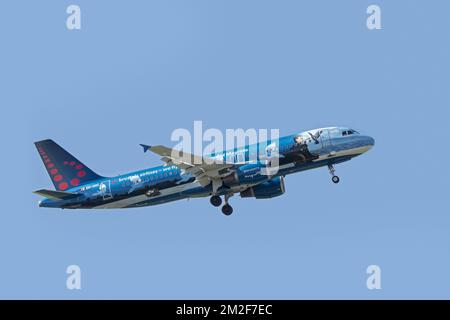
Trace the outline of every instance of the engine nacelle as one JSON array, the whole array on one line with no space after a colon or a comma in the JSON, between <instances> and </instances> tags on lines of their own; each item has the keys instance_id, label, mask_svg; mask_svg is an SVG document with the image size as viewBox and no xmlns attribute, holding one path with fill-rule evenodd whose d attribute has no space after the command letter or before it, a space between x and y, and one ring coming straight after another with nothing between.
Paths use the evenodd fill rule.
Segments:
<instances>
[{"instance_id":1,"label":"engine nacelle","mask_svg":"<svg viewBox=\"0 0 450 320\"><path fill-rule=\"evenodd\" d=\"M223 184L229 187L236 186L240 184L249 184L258 183L266 180L270 177L264 173L267 171L264 171L265 167L262 163L255 163L253 164L248 164L240 166L236 171L226 177L222 178Z\"/></svg>"},{"instance_id":2,"label":"engine nacelle","mask_svg":"<svg viewBox=\"0 0 450 320\"><path fill-rule=\"evenodd\" d=\"M261 183L245 190L240 193L241 197L245 198L246 197L253 197L257 199L264 199L276 197L281 195L285 193L284 177L276 177L272 179Z\"/></svg>"}]
</instances>

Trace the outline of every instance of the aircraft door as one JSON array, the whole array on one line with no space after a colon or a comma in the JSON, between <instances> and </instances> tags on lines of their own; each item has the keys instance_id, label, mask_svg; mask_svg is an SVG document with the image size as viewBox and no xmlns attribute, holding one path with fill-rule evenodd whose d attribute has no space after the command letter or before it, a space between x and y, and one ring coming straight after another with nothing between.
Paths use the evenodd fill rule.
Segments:
<instances>
[{"instance_id":1,"label":"aircraft door","mask_svg":"<svg viewBox=\"0 0 450 320\"><path fill-rule=\"evenodd\" d=\"M245 153L244 151L240 151L235 154L235 162L236 164L245 163Z\"/></svg>"},{"instance_id":2,"label":"aircraft door","mask_svg":"<svg viewBox=\"0 0 450 320\"><path fill-rule=\"evenodd\" d=\"M99 186L99 190L103 198L103 200L106 200L112 198L111 187L110 179L105 181L102 181Z\"/></svg>"},{"instance_id":3,"label":"aircraft door","mask_svg":"<svg viewBox=\"0 0 450 320\"><path fill-rule=\"evenodd\" d=\"M320 135L322 147L325 150L323 151L328 151L332 146L330 137L328 129L323 129L321 135Z\"/></svg>"}]
</instances>

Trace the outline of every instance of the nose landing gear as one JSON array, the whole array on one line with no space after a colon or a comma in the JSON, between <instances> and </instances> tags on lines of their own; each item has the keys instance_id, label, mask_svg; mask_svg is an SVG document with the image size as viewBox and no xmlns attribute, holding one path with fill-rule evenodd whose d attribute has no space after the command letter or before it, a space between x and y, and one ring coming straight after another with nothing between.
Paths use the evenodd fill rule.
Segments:
<instances>
[{"instance_id":1,"label":"nose landing gear","mask_svg":"<svg viewBox=\"0 0 450 320\"><path fill-rule=\"evenodd\" d=\"M333 183L339 183L340 180L338 176L333 176L332 179Z\"/></svg>"},{"instance_id":2,"label":"nose landing gear","mask_svg":"<svg viewBox=\"0 0 450 320\"><path fill-rule=\"evenodd\" d=\"M340 179L337 175L334 174L335 170L334 166L332 164L328 164L328 168L330 173L332 176L332 182L336 184L339 183Z\"/></svg>"}]
</instances>

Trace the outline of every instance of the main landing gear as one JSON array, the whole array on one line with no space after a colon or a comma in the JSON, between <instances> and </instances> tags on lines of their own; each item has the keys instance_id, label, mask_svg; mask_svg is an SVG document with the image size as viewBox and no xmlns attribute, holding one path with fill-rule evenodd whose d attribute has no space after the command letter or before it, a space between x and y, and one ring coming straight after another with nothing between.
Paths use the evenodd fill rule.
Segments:
<instances>
[{"instance_id":1,"label":"main landing gear","mask_svg":"<svg viewBox=\"0 0 450 320\"><path fill-rule=\"evenodd\" d=\"M223 214L227 215L227 216L232 214L233 213L233 209L231 205L228 203L228 199L233 195L231 194L226 194L224 198L225 198L225 203L222 207L221 210ZM218 207L222 204L222 200L220 196L216 195L214 195L210 198L210 202L213 206Z\"/></svg>"},{"instance_id":2,"label":"main landing gear","mask_svg":"<svg viewBox=\"0 0 450 320\"><path fill-rule=\"evenodd\" d=\"M210 202L213 206L218 207L222 204L222 200L219 195L215 195L210 198Z\"/></svg>"},{"instance_id":3,"label":"main landing gear","mask_svg":"<svg viewBox=\"0 0 450 320\"><path fill-rule=\"evenodd\" d=\"M227 215L231 215L233 213L233 209L231 205L227 204L225 204L222 208L222 210L221 208L223 214L229 216Z\"/></svg>"},{"instance_id":4,"label":"main landing gear","mask_svg":"<svg viewBox=\"0 0 450 320\"><path fill-rule=\"evenodd\" d=\"M336 184L339 183L340 180L338 176L334 174L335 170L334 166L332 164L328 164L328 168L330 173L332 176L332 182Z\"/></svg>"}]
</instances>

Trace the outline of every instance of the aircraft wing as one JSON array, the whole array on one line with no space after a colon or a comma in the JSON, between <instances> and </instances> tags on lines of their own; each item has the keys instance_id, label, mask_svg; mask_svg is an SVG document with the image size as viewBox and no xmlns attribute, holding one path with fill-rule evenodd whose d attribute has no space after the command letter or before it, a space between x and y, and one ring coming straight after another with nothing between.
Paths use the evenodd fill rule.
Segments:
<instances>
[{"instance_id":1,"label":"aircraft wing","mask_svg":"<svg viewBox=\"0 0 450 320\"><path fill-rule=\"evenodd\" d=\"M205 162L205 158L187 153L160 145L154 146L141 145L146 153L147 149L161 156L161 160L165 162L168 165L174 165L183 170L194 175L201 185L208 185L213 179L218 179L231 173L229 169L234 167L234 164L222 163L217 161L217 160L212 163ZM208 162L213 162L210 158Z\"/></svg>"}]
</instances>

